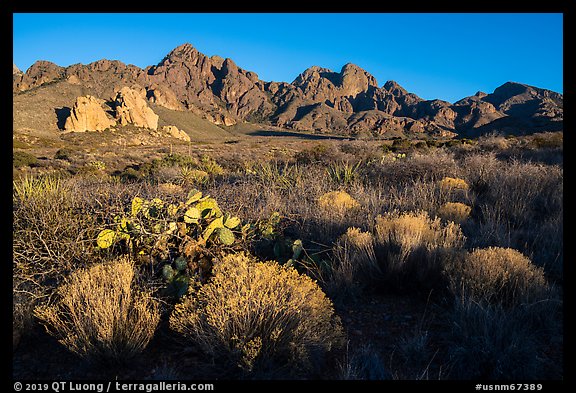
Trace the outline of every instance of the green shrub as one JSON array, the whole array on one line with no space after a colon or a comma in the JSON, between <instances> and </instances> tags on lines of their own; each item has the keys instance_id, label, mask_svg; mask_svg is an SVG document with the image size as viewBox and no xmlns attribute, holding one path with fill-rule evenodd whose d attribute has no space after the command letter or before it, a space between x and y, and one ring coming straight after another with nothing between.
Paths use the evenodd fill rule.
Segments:
<instances>
[{"instance_id":1,"label":"green shrub","mask_svg":"<svg viewBox=\"0 0 576 393\"><path fill-rule=\"evenodd\" d=\"M308 369L326 353L341 344L342 334L339 318L335 315L330 301L313 280L292 268L281 266L274 262L259 263L248 254L229 254L214 266L213 276L208 283L193 291L175 308L170 318L170 327L189 343L198 345L204 352L219 361L232 362L246 372L272 370L288 366L292 372L302 369Z\"/></svg>"},{"instance_id":2,"label":"green shrub","mask_svg":"<svg viewBox=\"0 0 576 393\"><path fill-rule=\"evenodd\" d=\"M32 154L20 151L17 151L13 153L13 167L15 168L19 168L25 166L33 166L37 164L38 163L38 159L33 155Z\"/></svg>"},{"instance_id":3,"label":"green shrub","mask_svg":"<svg viewBox=\"0 0 576 393\"><path fill-rule=\"evenodd\" d=\"M412 143L410 140L406 139L395 139L392 144L391 148L389 149L393 152L404 152L411 149L412 147Z\"/></svg>"},{"instance_id":4,"label":"green shrub","mask_svg":"<svg viewBox=\"0 0 576 393\"><path fill-rule=\"evenodd\" d=\"M56 152L54 157L55 159L66 160L70 160L72 155L76 152L72 149L68 148L61 148Z\"/></svg>"}]
</instances>

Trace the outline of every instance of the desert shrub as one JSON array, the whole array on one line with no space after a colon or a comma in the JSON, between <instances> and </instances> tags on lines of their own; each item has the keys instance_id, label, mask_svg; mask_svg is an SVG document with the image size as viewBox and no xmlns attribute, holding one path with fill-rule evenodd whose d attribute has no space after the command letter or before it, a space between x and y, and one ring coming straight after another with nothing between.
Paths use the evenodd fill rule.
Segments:
<instances>
[{"instance_id":1,"label":"desert shrub","mask_svg":"<svg viewBox=\"0 0 576 393\"><path fill-rule=\"evenodd\" d=\"M464 179L449 177L444 177L439 183L440 189L446 192L452 192L458 190L466 191L470 187Z\"/></svg>"},{"instance_id":2,"label":"desert shrub","mask_svg":"<svg viewBox=\"0 0 576 393\"><path fill-rule=\"evenodd\" d=\"M302 171L300 165L291 165L287 162L282 162L276 160L259 162L251 169L247 169L248 173L255 175L257 179L261 182L263 186L285 191L289 190L300 184L302 179Z\"/></svg>"},{"instance_id":3,"label":"desert shrub","mask_svg":"<svg viewBox=\"0 0 576 393\"><path fill-rule=\"evenodd\" d=\"M229 361L246 371L266 371L289 366L291 371L308 368L340 342L342 333L339 320L335 315L330 301L312 279L299 273L294 269L281 266L274 262L260 263L245 253L225 256L221 262L214 266L213 276L208 283L193 291L176 307L170 317L170 327L191 343L198 345L205 353L221 361Z\"/></svg>"},{"instance_id":4,"label":"desert shrub","mask_svg":"<svg viewBox=\"0 0 576 393\"><path fill-rule=\"evenodd\" d=\"M410 140L406 139L395 139L392 144L390 148L390 150L394 152L405 151L410 150L412 147L412 143Z\"/></svg>"},{"instance_id":5,"label":"desert shrub","mask_svg":"<svg viewBox=\"0 0 576 393\"><path fill-rule=\"evenodd\" d=\"M332 213L336 215L344 215L347 211L354 210L360 207L360 204L345 191L333 191L324 194L319 197L318 201L319 207L325 211Z\"/></svg>"},{"instance_id":6,"label":"desert shrub","mask_svg":"<svg viewBox=\"0 0 576 393\"><path fill-rule=\"evenodd\" d=\"M448 175L456 174L459 170L459 166L452 153L443 149L436 149L432 150L428 150L424 153L420 151L414 151L408 156L398 159L396 155L385 154L378 163L373 163L362 171L366 174L365 178L371 183L380 182L387 185L400 185L408 181L423 180L427 180L436 181ZM391 159L396 157L396 161Z\"/></svg>"},{"instance_id":7,"label":"desert shrub","mask_svg":"<svg viewBox=\"0 0 576 393\"><path fill-rule=\"evenodd\" d=\"M151 297L150 293L138 286L133 264L124 259L109 263L98 264L86 269L72 273L64 284L58 289L58 298L53 304L36 308L35 315L43 322L49 333L56 337L69 350L90 361L114 362L125 362L143 351L153 336L160 319L159 304Z\"/></svg>"},{"instance_id":8,"label":"desert shrub","mask_svg":"<svg viewBox=\"0 0 576 393\"><path fill-rule=\"evenodd\" d=\"M79 175L90 176L105 176L106 164L99 160L93 160L80 167L77 172Z\"/></svg>"},{"instance_id":9,"label":"desert shrub","mask_svg":"<svg viewBox=\"0 0 576 393\"><path fill-rule=\"evenodd\" d=\"M470 180L471 190L475 196L474 215L477 225L469 231L469 248L494 246L514 248L529 256L537 265L546 267L547 273L557 275L562 270L563 256L562 238L563 214L563 170L561 166L540 164L515 160L505 161L499 160L492 154L476 154L465 159L463 165L467 172L465 177Z\"/></svg>"},{"instance_id":10,"label":"desert shrub","mask_svg":"<svg viewBox=\"0 0 576 393\"><path fill-rule=\"evenodd\" d=\"M359 228L351 227L337 241L333 247L333 260L331 265L330 274L327 287L329 292L332 297L337 299L354 297L359 295L359 291L365 287L374 277L378 277L382 274L377 260L374 248L374 236L369 232L362 232Z\"/></svg>"},{"instance_id":11,"label":"desert shrub","mask_svg":"<svg viewBox=\"0 0 576 393\"><path fill-rule=\"evenodd\" d=\"M388 380L392 378L381 356L373 347L368 344L365 345L362 345L358 348L353 348L350 354L347 353L347 355L343 362L339 364L337 379L342 380Z\"/></svg>"},{"instance_id":12,"label":"desert shrub","mask_svg":"<svg viewBox=\"0 0 576 393\"><path fill-rule=\"evenodd\" d=\"M546 149L563 148L563 132L547 132L545 133L540 133L534 134L529 143L529 146L539 149Z\"/></svg>"},{"instance_id":13,"label":"desert shrub","mask_svg":"<svg viewBox=\"0 0 576 393\"><path fill-rule=\"evenodd\" d=\"M33 155L32 154L21 151L17 151L13 152L13 167L15 168L19 168L25 166L33 166L38 163L38 159Z\"/></svg>"},{"instance_id":14,"label":"desert shrub","mask_svg":"<svg viewBox=\"0 0 576 393\"><path fill-rule=\"evenodd\" d=\"M179 184L181 184L181 176L180 178L181 171L181 167L176 165L174 166L161 166L156 169L153 177L160 183L169 182Z\"/></svg>"},{"instance_id":15,"label":"desert shrub","mask_svg":"<svg viewBox=\"0 0 576 393\"><path fill-rule=\"evenodd\" d=\"M54 176L26 177L13 181L13 235L12 240L14 312L15 325L24 333L31 325L31 310L38 304L51 296L53 289L65 275L75 268L89 262L92 257L91 239L95 234L96 220L94 214L85 214L85 206L70 180L63 180Z\"/></svg>"},{"instance_id":16,"label":"desert shrub","mask_svg":"<svg viewBox=\"0 0 576 393\"><path fill-rule=\"evenodd\" d=\"M325 164L331 162L335 162L339 161L342 157L342 152L335 146L331 144L318 143L312 147L304 149L296 153L294 157L297 163L302 164L309 164L320 163Z\"/></svg>"},{"instance_id":17,"label":"desert shrub","mask_svg":"<svg viewBox=\"0 0 576 393\"><path fill-rule=\"evenodd\" d=\"M73 154L75 154L75 152L73 149L67 148L60 148L62 149L57 150L54 156L55 159L66 160L70 160Z\"/></svg>"},{"instance_id":18,"label":"desert shrub","mask_svg":"<svg viewBox=\"0 0 576 393\"><path fill-rule=\"evenodd\" d=\"M200 161L199 168L205 172L209 175L213 177L222 175L225 173L224 168L217 163L213 158L207 155L202 155Z\"/></svg>"},{"instance_id":19,"label":"desert shrub","mask_svg":"<svg viewBox=\"0 0 576 393\"><path fill-rule=\"evenodd\" d=\"M137 181L142 179L143 178L143 174L136 168L132 166L130 166L121 171L117 174L123 181Z\"/></svg>"},{"instance_id":20,"label":"desert shrub","mask_svg":"<svg viewBox=\"0 0 576 393\"><path fill-rule=\"evenodd\" d=\"M506 306L515 305L537 301L547 297L549 288L542 269L536 266L526 257L516 250L508 248L490 247L483 249L476 249L466 255L462 261L451 266L448 271L451 289L456 296L483 304L500 304Z\"/></svg>"},{"instance_id":21,"label":"desert shrub","mask_svg":"<svg viewBox=\"0 0 576 393\"><path fill-rule=\"evenodd\" d=\"M427 288L431 285L439 285L441 281L444 259L448 257L453 249L457 249L463 246L465 239L458 224L451 222L442 224L439 218L431 219L426 211L400 213L396 211L376 216L375 231L377 248L384 276L398 286L409 285L416 285L423 288Z\"/></svg>"},{"instance_id":22,"label":"desert shrub","mask_svg":"<svg viewBox=\"0 0 576 393\"><path fill-rule=\"evenodd\" d=\"M164 166L168 167L175 166L190 166L194 167L198 165L198 160L194 157L186 155L175 153L171 153L164 156L161 160L154 162L155 166L160 167Z\"/></svg>"},{"instance_id":23,"label":"desert shrub","mask_svg":"<svg viewBox=\"0 0 576 393\"><path fill-rule=\"evenodd\" d=\"M560 375L550 375L550 369L557 369L557 365L551 367L547 363L547 357L544 353L551 343L549 334L544 334L540 325L534 323L534 310L529 308L505 309L497 305L482 305L471 301L458 302L450 317L449 354L451 374L449 379L484 380L523 380L546 379L550 378L561 379ZM538 310L539 314L550 314L543 308Z\"/></svg>"},{"instance_id":24,"label":"desert shrub","mask_svg":"<svg viewBox=\"0 0 576 393\"><path fill-rule=\"evenodd\" d=\"M185 167L180 167L179 174L179 179L181 184L189 186L190 185L198 185L196 186L205 185L209 181L210 177L209 173L203 170L188 167L184 166Z\"/></svg>"},{"instance_id":25,"label":"desert shrub","mask_svg":"<svg viewBox=\"0 0 576 393\"><path fill-rule=\"evenodd\" d=\"M465 204L458 202L447 202L441 206L438 210L438 216L445 220L452 221L459 224L466 220L470 215L471 207Z\"/></svg>"},{"instance_id":26,"label":"desert shrub","mask_svg":"<svg viewBox=\"0 0 576 393\"><path fill-rule=\"evenodd\" d=\"M512 141L505 138L504 136L493 133L491 134L484 135L478 138L478 145L482 150L495 151L502 151L507 149L511 146Z\"/></svg>"},{"instance_id":27,"label":"desert shrub","mask_svg":"<svg viewBox=\"0 0 576 393\"><path fill-rule=\"evenodd\" d=\"M427 141L419 141L414 144L414 147L419 150L426 150L428 148L428 144Z\"/></svg>"},{"instance_id":28,"label":"desert shrub","mask_svg":"<svg viewBox=\"0 0 576 393\"><path fill-rule=\"evenodd\" d=\"M179 195L183 193L184 191L183 187L177 184L176 184L169 182L165 182L167 183L162 183L158 184L158 190L162 193L169 195Z\"/></svg>"}]
</instances>

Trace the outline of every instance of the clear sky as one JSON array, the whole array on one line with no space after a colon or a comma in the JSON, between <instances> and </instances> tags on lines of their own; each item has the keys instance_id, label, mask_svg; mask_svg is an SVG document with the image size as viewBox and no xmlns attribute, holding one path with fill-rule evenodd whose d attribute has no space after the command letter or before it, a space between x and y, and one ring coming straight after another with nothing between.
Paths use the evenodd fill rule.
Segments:
<instances>
[{"instance_id":1,"label":"clear sky","mask_svg":"<svg viewBox=\"0 0 576 393\"><path fill-rule=\"evenodd\" d=\"M238 66L257 73L262 80L291 82L308 67L316 65L338 71L348 62L356 64L375 76L380 87L388 80L394 80L408 90L425 99L437 98L452 102L480 91L489 93L507 81L519 82L563 93L563 15L558 13L537 14L533 13L400 14L372 13L296 13L170 14L166 13L106 14L91 13L79 14L13 14L13 61L23 72L37 60L47 60L63 66L79 63L85 64L104 58L144 67L156 64L173 48L187 41L204 54L231 58Z\"/></svg>"}]
</instances>

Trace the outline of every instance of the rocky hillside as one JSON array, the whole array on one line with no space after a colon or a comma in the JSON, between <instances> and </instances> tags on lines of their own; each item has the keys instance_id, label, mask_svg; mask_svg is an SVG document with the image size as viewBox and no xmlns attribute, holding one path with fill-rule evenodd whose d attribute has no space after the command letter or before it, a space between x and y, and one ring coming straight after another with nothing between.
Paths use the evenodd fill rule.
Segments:
<instances>
[{"instance_id":1,"label":"rocky hillside","mask_svg":"<svg viewBox=\"0 0 576 393\"><path fill-rule=\"evenodd\" d=\"M127 109L122 107L127 87L140 92L143 98L154 105L178 112L190 112L214 124L228 126L241 122L261 123L290 129L342 134L354 136L411 135L422 133L447 137L459 135L474 136L495 131L515 134L561 130L563 126L563 96L555 92L509 81L490 94L480 92L452 103L440 100L425 100L407 91L394 81L388 81L380 88L375 78L365 70L353 64L345 64L339 72L316 66L308 68L291 83L261 81L256 73L239 68L231 59L206 56L187 43L174 49L158 64L144 69L118 61L102 60L85 65L80 64L64 67L45 61L38 61L23 74L14 64L13 79L13 91L16 95L54 83L64 83L78 86L100 100L103 112L108 110L110 121L128 122ZM139 102L139 111L146 111L148 119L155 117ZM100 112L100 124L108 124Z\"/></svg>"}]
</instances>

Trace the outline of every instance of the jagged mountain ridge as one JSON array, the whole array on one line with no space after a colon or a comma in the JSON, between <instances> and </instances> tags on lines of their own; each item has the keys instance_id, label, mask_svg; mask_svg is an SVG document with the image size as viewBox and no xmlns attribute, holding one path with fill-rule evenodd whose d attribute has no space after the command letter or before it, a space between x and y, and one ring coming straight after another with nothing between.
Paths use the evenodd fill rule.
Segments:
<instances>
[{"instance_id":1,"label":"jagged mountain ridge","mask_svg":"<svg viewBox=\"0 0 576 393\"><path fill-rule=\"evenodd\" d=\"M552 91L512 82L505 83L490 94L479 92L473 96L463 98L453 104L440 100L425 100L407 91L394 81L388 81L379 88L375 78L365 70L351 63L345 64L339 72L316 66L306 69L292 83L261 81L256 73L242 69L231 60L215 56L209 57L199 52L191 44L183 44L173 50L157 64L144 69L115 60L100 60L86 65L78 64L62 67L48 61L37 61L25 73L13 71L13 92L18 93L52 82L62 81L91 88L100 99L114 101L115 93L125 86L137 86L145 89L146 97L157 105L176 111L190 111L214 123L228 126L243 121L269 124L291 129L341 134L375 136L390 134L420 133L445 136L473 136L492 131L520 134L533 132L562 130L563 124L563 96Z\"/></svg>"}]
</instances>

